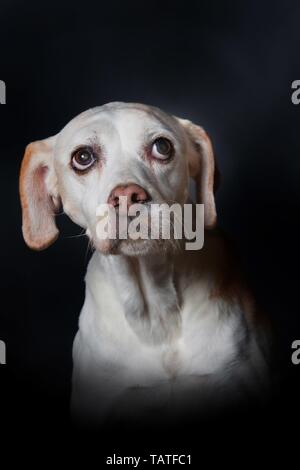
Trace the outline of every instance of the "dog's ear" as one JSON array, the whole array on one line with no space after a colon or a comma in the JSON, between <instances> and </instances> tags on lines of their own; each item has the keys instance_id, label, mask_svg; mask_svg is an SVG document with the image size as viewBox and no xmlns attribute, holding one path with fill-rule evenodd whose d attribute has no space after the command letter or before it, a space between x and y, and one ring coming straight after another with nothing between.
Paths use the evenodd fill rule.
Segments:
<instances>
[{"instance_id":1,"label":"dog's ear","mask_svg":"<svg viewBox=\"0 0 300 470\"><path fill-rule=\"evenodd\" d=\"M214 191L218 182L217 181L219 174L216 169L213 149L211 141L204 129L188 120L176 118L183 127L192 145L192 149L188 155L188 161L190 176L196 181L197 191L197 203L201 203L204 204L204 215L205 227L209 229L215 227L217 220L217 216L215 202Z\"/></svg>"},{"instance_id":2,"label":"dog's ear","mask_svg":"<svg viewBox=\"0 0 300 470\"><path fill-rule=\"evenodd\" d=\"M25 154L22 162L20 176L20 194L22 210L22 230L25 241L29 247L35 250L43 250L53 243L56 239L59 233L55 223L55 213L58 209L60 205L60 200L57 191L57 186L56 177L53 165L53 150L56 140L56 136L44 140L31 143L26 148Z\"/></svg>"}]
</instances>

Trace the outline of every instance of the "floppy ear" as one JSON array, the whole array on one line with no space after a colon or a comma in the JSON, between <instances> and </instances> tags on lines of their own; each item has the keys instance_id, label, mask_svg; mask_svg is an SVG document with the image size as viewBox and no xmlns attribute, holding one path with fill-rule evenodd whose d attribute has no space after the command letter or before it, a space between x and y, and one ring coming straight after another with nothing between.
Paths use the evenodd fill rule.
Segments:
<instances>
[{"instance_id":1,"label":"floppy ear","mask_svg":"<svg viewBox=\"0 0 300 470\"><path fill-rule=\"evenodd\" d=\"M20 176L20 194L22 210L22 230L25 241L29 247L35 250L43 250L53 243L56 239L59 233L55 223L55 211L59 208L60 202L56 187L56 177L53 166L53 149L55 144L56 136L44 140L31 143L26 148L25 154L22 162Z\"/></svg>"},{"instance_id":2,"label":"floppy ear","mask_svg":"<svg viewBox=\"0 0 300 470\"><path fill-rule=\"evenodd\" d=\"M205 227L209 229L215 227L217 221L217 217L214 194L214 186L216 174L215 161L213 149L211 141L204 129L188 120L177 118L180 123L184 128L187 133L193 148L188 157L188 161L190 176L196 181L197 191L197 203L201 203L204 204L204 215Z\"/></svg>"}]
</instances>

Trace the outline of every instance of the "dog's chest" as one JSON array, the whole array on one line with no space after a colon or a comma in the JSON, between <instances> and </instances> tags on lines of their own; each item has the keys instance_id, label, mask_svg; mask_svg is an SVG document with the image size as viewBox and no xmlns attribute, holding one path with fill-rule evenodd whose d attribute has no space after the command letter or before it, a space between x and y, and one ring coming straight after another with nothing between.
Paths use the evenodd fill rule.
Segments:
<instances>
[{"instance_id":1,"label":"dog's chest","mask_svg":"<svg viewBox=\"0 0 300 470\"><path fill-rule=\"evenodd\" d=\"M172 339L159 344L147 344L140 339L128 321L121 299L116 293L113 283L109 282L99 273L95 273L88 278L86 298L80 321L80 343L77 347L82 352L76 355L75 360L94 365L99 370L105 371L107 377L116 376L119 382L126 386L139 385L146 386L183 376L203 375L215 373L235 357L237 350L237 337L241 327L238 315L220 315L221 306L209 298L207 283L196 282L186 286L179 311L173 313L180 316L180 325L178 335ZM172 311L167 313L172 316Z\"/></svg>"}]
</instances>

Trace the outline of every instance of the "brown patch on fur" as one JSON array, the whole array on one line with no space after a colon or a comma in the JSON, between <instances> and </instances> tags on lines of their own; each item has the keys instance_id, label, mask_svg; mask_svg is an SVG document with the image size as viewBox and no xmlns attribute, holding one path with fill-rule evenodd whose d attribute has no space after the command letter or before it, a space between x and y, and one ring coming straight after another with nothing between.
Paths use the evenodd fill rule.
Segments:
<instances>
[{"instance_id":1,"label":"brown patch on fur","mask_svg":"<svg viewBox=\"0 0 300 470\"><path fill-rule=\"evenodd\" d=\"M49 148L47 144L41 141L29 144L26 148L24 157L21 165L19 185L19 189L22 209L22 229L24 238L28 246L35 250L42 250L46 248L56 240L58 233L54 220L54 208L50 197L47 193L44 180L47 169L46 161Z\"/></svg>"},{"instance_id":2,"label":"brown patch on fur","mask_svg":"<svg viewBox=\"0 0 300 470\"><path fill-rule=\"evenodd\" d=\"M197 203L203 203L205 207L204 210L205 228L210 229L215 228L217 219L214 196L215 170L215 160L213 148L211 140L205 130L201 127L187 120L179 119L179 121L186 131L191 142L194 148L194 152L191 152L189 156L189 164L190 176L195 179L197 187Z\"/></svg>"},{"instance_id":3,"label":"brown patch on fur","mask_svg":"<svg viewBox=\"0 0 300 470\"><path fill-rule=\"evenodd\" d=\"M233 243L222 235L221 237L216 237L217 240L216 245L217 249L216 256L216 261L214 265L214 274L215 284L210 294L210 298L223 300L229 303L238 302L243 312L248 323L252 325L270 327L270 323L267 315L258 308L250 289L239 267L238 258L234 248Z\"/></svg>"}]
</instances>

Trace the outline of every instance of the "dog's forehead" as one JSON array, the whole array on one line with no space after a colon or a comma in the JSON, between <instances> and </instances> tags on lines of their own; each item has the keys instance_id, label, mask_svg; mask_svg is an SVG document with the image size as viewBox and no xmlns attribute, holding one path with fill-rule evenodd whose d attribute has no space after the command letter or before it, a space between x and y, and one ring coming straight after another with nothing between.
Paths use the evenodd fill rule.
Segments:
<instances>
[{"instance_id":1,"label":"dog's forehead","mask_svg":"<svg viewBox=\"0 0 300 470\"><path fill-rule=\"evenodd\" d=\"M110 103L105 105L91 109L82 113L69 122L60 133L59 138L60 143L67 144L78 145L82 139L88 138L99 137L112 136L117 133L122 141L122 138L135 140L139 140L146 134L150 132L155 132L163 129L174 134L180 132L179 126L176 119L158 108L140 104L128 103Z\"/></svg>"}]
</instances>

